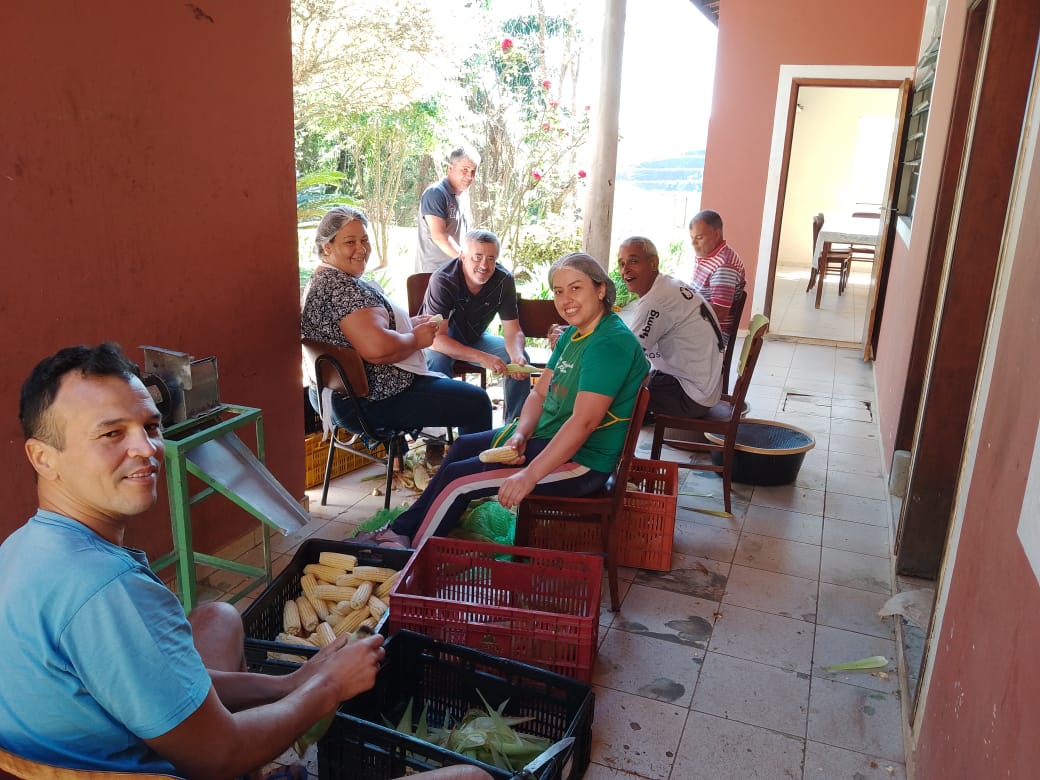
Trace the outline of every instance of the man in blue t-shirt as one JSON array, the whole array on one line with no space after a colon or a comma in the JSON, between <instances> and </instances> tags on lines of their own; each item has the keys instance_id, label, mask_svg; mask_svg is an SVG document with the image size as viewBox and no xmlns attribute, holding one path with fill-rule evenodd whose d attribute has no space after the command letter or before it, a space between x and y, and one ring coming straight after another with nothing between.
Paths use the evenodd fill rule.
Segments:
<instances>
[{"instance_id":1,"label":"man in blue t-shirt","mask_svg":"<svg viewBox=\"0 0 1040 780\"><path fill-rule=\"evenodd\" d=\"M127 524L154 505L164 453L160 414L133 366L114 344L65 348L37 365L22 387L20 409L27 457L36 472L39 511L0 545L0 634L13 639L4 650L4 683L0 688L0 747L20 757L70 768L231 778L255 771L285 751L295 739L344 700L371 688L384 653L380 635L349 642L346 633L293 673L283 677L244 673L242 622L236 609L227 603L202 604L186 618L177 599L151 571L142 551L122 547Z\"/></svg>"}]
</instances>

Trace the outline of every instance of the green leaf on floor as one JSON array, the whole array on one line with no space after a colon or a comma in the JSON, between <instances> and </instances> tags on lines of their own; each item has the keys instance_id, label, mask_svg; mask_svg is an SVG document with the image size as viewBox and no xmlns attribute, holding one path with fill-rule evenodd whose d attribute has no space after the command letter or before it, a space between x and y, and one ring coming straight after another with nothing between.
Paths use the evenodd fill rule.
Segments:
<instances>
[{"instance_id":1,"label":"green leaf on floor","mask_svg":"<svg viewBox=\"0 0 1040 780\"><path fill-rule=\"evenodd\" d=\"M823 667L824 671L830 672L843 671L869 671L886 667L889 662L885 656L876 655L850 662L831 665Z\"/></svg>"},{"instance_id":2,"label":"green leaf on floor","mask_svg":"<svg viewBox=\"0 0 1040 780\"><path fill-rule=\"evenodd\" d=\"M367 520L361 522L354 531L351 536L355 536L359 533L378 530L386 526L407 509L407 506L399 506L388 509L380 509L377 513Z\"/></svg>"}]
</instances>

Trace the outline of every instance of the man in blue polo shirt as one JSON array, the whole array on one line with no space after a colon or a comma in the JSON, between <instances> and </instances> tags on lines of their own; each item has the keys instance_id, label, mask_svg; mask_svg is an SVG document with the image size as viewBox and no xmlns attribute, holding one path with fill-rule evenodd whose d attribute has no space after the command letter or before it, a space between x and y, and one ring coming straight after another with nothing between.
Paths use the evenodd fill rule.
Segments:
<instances>
[{"instance_id":1,"label":"man in blue polo shirt","mask_svg":"<svg viewBox=\"0 0 1040 780\"><path fill-rule=\"evenodd\" d=\"M481 366L493 373L504 374L504 419L508 422L518 417L531 389L528 373L506 373L507 364L527 365L529 358L524 349L525 337L519 326L516 289L513 275L497 262L500 241L493 232L475 229L464 236L460 256L441 267L430 277L421 313L430 315L441 314L446 322L427 351L428 368L451 376L453 363L457 360ZM503 336L490 335L485 331L496 316L501 319Z\"/></svg>"}]
</instances>

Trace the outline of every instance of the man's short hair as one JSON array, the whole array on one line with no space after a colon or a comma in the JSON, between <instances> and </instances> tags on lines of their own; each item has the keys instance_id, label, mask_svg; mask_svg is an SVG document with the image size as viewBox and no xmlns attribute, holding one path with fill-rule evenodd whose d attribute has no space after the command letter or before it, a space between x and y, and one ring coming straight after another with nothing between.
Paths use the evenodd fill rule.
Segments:
<instances>
[{"instance_id":1,"label":"man's short hair","mask_svg":"<svg viewBox=\"0 0 1040 780\"><path fill-rule=\"evenodd\" d=\"M633 236L623 240L619 246L619 253L625 246L634 245L639 245L644 253L648 258L659 259L659 254L657 248L651 240L645 237L639 236Z\"/></svg>"},{"instance_id":2,"label":"man's short hair","mask_svg":"<svg viewBox=\"0 0 1040 780\"><path fill-rule=\"evenodd\" d=\"M467 232L463 237L462 246L464 250L466 245L471 242L485 244L494 244L496 248L500 248L500 242L496 234L488 230L482 229L474 229Z\"/></svg>"},{"instance_id":3,"label":"man's short hair","mask_svg":"<svg viewBox=\"0 0 1040 780\"><path fill-rule=\"evenodd\" d=\"M460 146L451 151L448 159L449 165L454 165L464 159L468 159L478 166L481 164L481 158L478 152L473 148L466 146Z\"/></svg>"},{"instance_id":4,"label":"man's short hair","mask_svg":"<svg viewBox=\"0 0 1040 780\"><path fill-rule=\"evenodd\" d=\"M689 224L691 230L696 222L703 222L712 228L721 232L723 231L723 222L721 217L716 211L710 210L702 210L693 216Z\"/></svg>"},{"instance_id":5,"label":"man's short hair","mask_svg":"<svg viewBox=\"0 0 1040 780\"><path fill-rule=\"evenodd\" d=\"M124 356L119 345L112 342L105 342L93 347L82 345L65 348L39 362L22 385L20 397L19 416L25 439L35 438L61 450L64 446L64 432L56 427L49 411L55 400L64 376L78 370L82 376L104 377L111 376L119 377L129 382L132 378L141 376L137 365Z\"/></svg>"}]
</instances>

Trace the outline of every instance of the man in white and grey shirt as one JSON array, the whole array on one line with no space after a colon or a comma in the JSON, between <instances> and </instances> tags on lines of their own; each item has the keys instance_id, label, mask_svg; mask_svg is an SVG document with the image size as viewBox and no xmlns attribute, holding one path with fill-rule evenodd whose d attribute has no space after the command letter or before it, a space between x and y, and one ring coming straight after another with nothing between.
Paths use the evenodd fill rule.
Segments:
<instances>
[{"instance_id":1,"label":"man in white and grey shirt","mask_svg":"<svg viewBox=\"0 0 1040 780\"><path fill-rule=\"evenodd\" d=\"M621 278L631 292L640 297L621 312L621 316L638 338L652 367L649 387L651 395L649 412L700 418L721 399L722 388L723 336L716 316L710 304L689 285L659 271L659 257L655 245L647 238L636 236L624 240L618 250L618 267Z\"/></svg>"}]
</instances>

